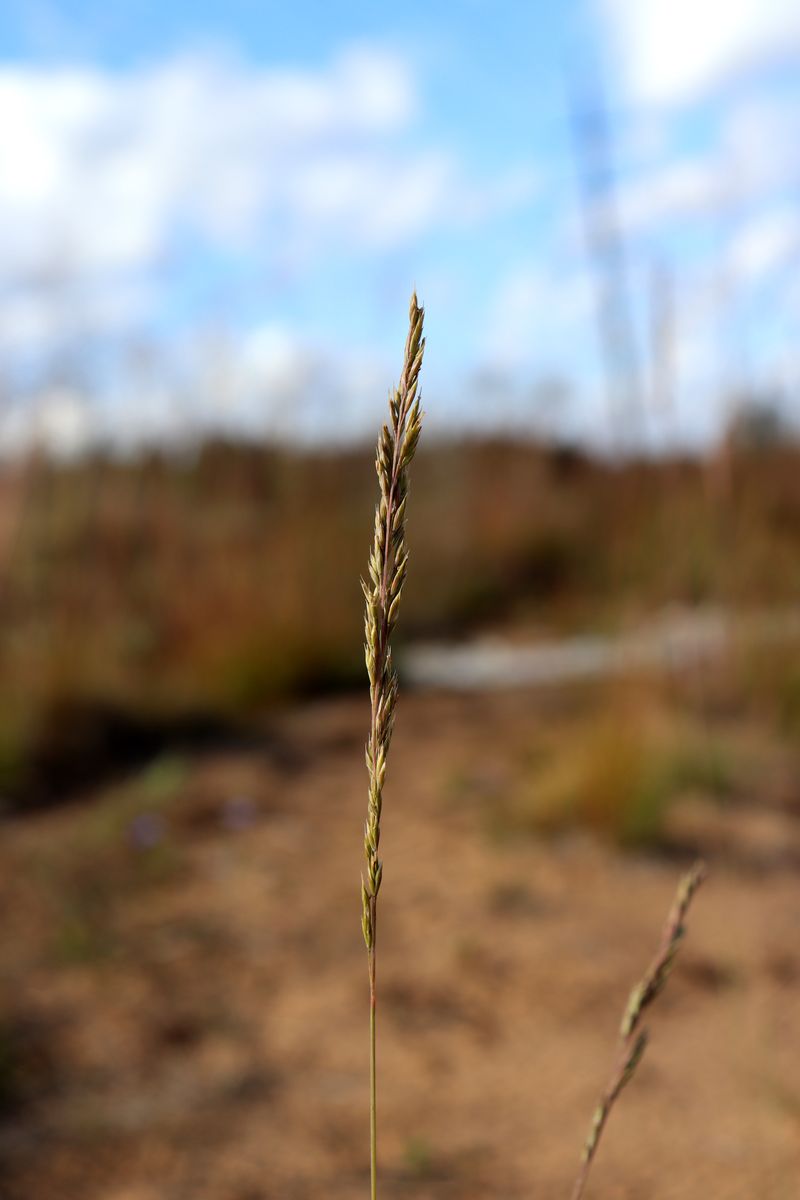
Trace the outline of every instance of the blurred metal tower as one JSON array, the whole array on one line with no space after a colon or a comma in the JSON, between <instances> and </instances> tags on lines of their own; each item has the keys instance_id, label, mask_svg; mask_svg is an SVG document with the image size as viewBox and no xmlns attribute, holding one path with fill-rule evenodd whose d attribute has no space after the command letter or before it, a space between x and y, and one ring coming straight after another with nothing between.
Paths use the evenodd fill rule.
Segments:
<instances>
[{"instance_id":1,"label":"blurred metal tower","mask_svg":"<svg viewBox=\"0 0 800 1200\"><path fill-rule=\"evenodd\" d=\"M583 55L579 69L572 68L569 77L573 142L578 170L579 190L588 258L594 276L598 335L605 372L610 445L613 450L622 450L639 442L643 436L641 377L634 324L629 303L626 254L615 194L612 129L597 59Z\"/></svg>"}]
</instances>

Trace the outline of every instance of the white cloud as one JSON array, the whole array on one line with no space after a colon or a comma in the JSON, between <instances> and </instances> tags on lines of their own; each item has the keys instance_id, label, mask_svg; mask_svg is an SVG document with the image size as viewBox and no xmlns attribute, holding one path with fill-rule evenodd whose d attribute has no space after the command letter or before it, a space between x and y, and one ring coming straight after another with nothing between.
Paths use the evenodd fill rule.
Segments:
<instances>
[{"instance_id":1,"label":"white cloud","mask_svg":"<svg viewBox=\"0 0 800 1200\"><path fill-rule=\"evenodd\" d=\"M38 394L33 409L23 404L5 407L0 415L0 445L3 457L23 454L35 448L42 448L60 458L70 458L82 452L91 442L94 436L90 407L83 396L76 390L63 387L51 387Z\"/></svg>"},{"instance_id":2,"label":"white cloud","mask_svg":"<svg viewBox=\"0 0 800 1200\"><path fill-rule=\"evenodd\" d=\"M565 273L528 264L521 264L500 279L492 298L486 318L484 340L481 349L487 361L494 366L505 370L535 363L551 368L559 363L566 345L575 344L592 332L592 296L591 281L585 273L573 270ZM565 370L570 371L573 365L565 361Z\"/></svg>"},{"instance_id":3,"label":"white cloud","mask_svg":"<svg viewBox=\"0 0 800 1200\"><path fill-rule=\"evenodd\" d=\"M155 289L143 279L85 280L77 295L68 281L55 275L48 281L9 289L0 306L0 360L4 363L18 359L34 360L53 347L72 342L86 348L90 339L112 335L127 334L147 317L156 303Z\"/></svg>"},{"instance_id":4,"label":"white cloud","mask_svg":"<svg viewBox=\"0 0 800 1200\"><path fill-rule=\"evenodd\" d=\"M77 272L147 267L163 253L179 227L223 243L252 235L257 223L279 212L300 222L314 216L319 184L311 168L339 156L363 171L381 140L406 127L416 105L414 82L401 59L385 52L363 48L344 53L323 72L254 69L216 57L182 57L157 67L121 75L89 69L46 70L9 66L0 71L0 109L7 115L0 128L0 268L5 276L45 273L55 264L68 264ZM340 194L336 217L359 200L353 186Z\"/></svg>"},{"instance_id":5,"label":"white cloud","mask_svg":"<svg viewBox=\"0 0 800 1200\"><path fill-rule=\"evenodd\" d=\"M775 269L786 265L800 247L800 218L795 208L779 208L760 215L746 224L737 234L729 249L727 265L737 283L745 286L754 284Z\"/></svg>"},{"instance_id":6,"label":"white cloud","mask_svg":"<svg viewBox=\"0 0 800 1200\"><path fill-rule=\"evenodd\" d=\"M719 164L710 158L678 160L622 186L617 197L617 206L623 229L629 233L652 228L683 217L712 212L720 206L729 188L724 172L719 170Z\"/></svg>"},{"instance_id":7,"label":"white cloud","mask_svg":"<svg viewBox=\"0 0 800 1200\"><path fill-rule=\"evenodd\" d=\"M0 414L0 453L16 453L37 444L59 455L69 455L97 443L129 451L144 444L182 445L190 438L220 432L230 435L316 443L351 439L373 429L376 409L392 378L392 367L367 348L329 344L279 322L266 322L234 336L205 333L183 346L183 368L177 369L177 353L171 356L166 370L121 372L103 395L102 402L77 388L48 388L37 394L31 404L20 403Z\"/></svg>"},{"instance_id":8,"label":"white cloud","mask_svg":"<svg viewBox=\"0 0 800 1200\"><path fill-rule=\"evenodd\" d=\"M256 67L216 55L186 55L149 68L117 73L96 69L5 66L0 75L0 285L11 305L28 309L25 320L6 318L6 329L22 328L24 343L33 339L36 304L53 315L58 286L81 293L102 288L110 304L118 287L146 290L159 270L211 249L222 255L273 254L296 269L340 253L369 254L396 249L431 229L471 224L526 201L536 181L516 171L485 184L468 177L452 153L409 140L419 108L418 86L405 59L375 46L356 45L317 70ZM84 305L102 320L103 303Z\"/></svg>"},{"instance_id":9,"label":"white cloud","mask_svg":"<svg viewBox=\"0 0 800 1200\"><path fill-rule=\"evenodd\" d=\"M384 394L392 378L391 367L376 354L366 348L326 344L277 323L267 323L250 330L242 339L231 367L239 427L246 431L311 441L347 439L359 435L370 426L370 417L375 411L376 398Z\"/></svg>"},{"instance_id":10,"label":"white cloud","mask_svg":"<svg viewBox=\"0 0 800 1200\"><path fill-rule=\"evenodd\" d=\"M724 112L705 151L670 155L662 149L651 161L637 164L636 170L625 175L613 192L613 215L620 221L623 234L627 236L657 232L678 232L689 221L705 220L709 227L730 216L773 209L775 196L783 190L794 190L800 180L800 157L796 149L800 135L800 113L793 105L747 96ZM603 201L597 205L597 220L603 221Z\"/></svg>"},{"instance_id":11,"label":"white cloud","mask_svg":"<svg viewBox=\"0 0 800 1200\"><path fill-rule=\"evenodd\" d=\"M789 98L766 97L751 94L732 106L725 116L721 138L721 152L727 161L729 173L739 181L739 190L744 194L765 193L785 186L795 191L800 177L800 107Z\"/></svg>"},{"instance_id":12,"label":"white cloud","mask_svg":"<svg viewBox=\"0 0 800 1200\"><path fill-rule=\"evenodd\" d=\"M608 23L613 47L630 97L637 102L649 104L680 104L692 101L733 76L783 55L800 51L800 7L795 0L600 0L602 14Z\"/></svg>"}]
</instances>

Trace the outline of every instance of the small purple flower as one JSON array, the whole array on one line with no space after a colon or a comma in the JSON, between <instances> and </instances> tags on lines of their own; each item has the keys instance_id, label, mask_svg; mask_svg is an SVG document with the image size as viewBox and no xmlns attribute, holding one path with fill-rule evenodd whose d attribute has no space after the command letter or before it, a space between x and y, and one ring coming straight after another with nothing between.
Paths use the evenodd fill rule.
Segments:
<instances>
[{"instance_id":1,"label":"small purple flower","mask_svg":"<svg viewBox=\"0 0 800 1200\"><path fill-rule=\"evenodd\" d=\"M145 850L152 849L163 840L165 831L164 822L161 816L154 813L144 812L134 817L129 826L128 832L131 843L138 850Z\"/></svg>"},{"instance_id":2,"label":"small purple flower","mask_svg":"<svg viewBox=\"0 0 800 1200\"><path fill-rule=\"evenodd\" d=\"M256 805L252 797L245 795L237 795L226 800L222 813L222 823L224 828L236 832L242 831L252 826L256 820L257 814Z\"/></svg>"}]
</instances>

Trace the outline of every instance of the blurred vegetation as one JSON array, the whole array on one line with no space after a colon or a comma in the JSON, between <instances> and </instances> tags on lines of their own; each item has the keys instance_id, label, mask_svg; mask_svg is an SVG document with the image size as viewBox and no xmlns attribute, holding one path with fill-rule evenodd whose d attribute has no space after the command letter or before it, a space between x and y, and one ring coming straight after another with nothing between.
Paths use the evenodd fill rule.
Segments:
<instances>
[{"instance_id":1,"label":"blurred vegetation","mask_svg":"<svg viewBox=\"0 0 800 1200\"><path fill-rule=\"evenodd\" d=\"M65 788L75 761L118 761L123 747L140 744L157 753L159 726L186 718L231 720L285 698L363 684L360 577L364 569L375 489L371 449L299 453L219 441L177 458L154 453L128 462L99 457L71 464L37 461L0 477L0 546L4 584L0 599L0 795L44 794L54 778ZM409 581L402 633L405 638L463 635L479 626L508 625L555 630L612 628L667 604L721 604L734 608L786 605L800 593L800 449L762 439L754 449L730 442L709 460L678 459L610 464L569 449L498 441L434 444L421 452L414 482L409 524L415 562ZM790 671L780 685L782 720L800 721L800 679ZM639 780L645 792L665 785Z\"/></svg>"},{"instance_id":2,"label":"blurred vegetation","mask_svg":"<svg viewBox=\"0 0 800 1200\"><path fill-rule=\"evenodd\" d=\"M528 716L524 739L503 743L496 760L486 762L466 746L441 782L441 800L448 810L477 813L488 836L502 845L523 835L559 839L586 832L623 848L647 852L694 853L715 838L725 841L734 812L751 811L766 819L799 813L796 782L800 775L800 740L792 701L800 656L800 632L796 629L776 645L735 642L728 655L672 673L640 670L604 679L584 681L526 696L521 702Z\"/></svg>"},{"instance_id":3,"label":"blurred vegetation","mask_svg":"<svg viewBox=\"0 0 800 1200\"><path fill-rule=\"evenodd\" d=\"M719 802L730 796L742 779L742 768L731 742L713 734L683 713L666 709L656 690L647 696L638 688L630 695L609 689L598 712L551 724L548 736L512 789L490 810L489 821L499 834L524 830L541 834L556 834L571 828L587 828L628 848L662 848L668 844L667 821L672 803L694 794Z\"/></svg>"}]
</instances>

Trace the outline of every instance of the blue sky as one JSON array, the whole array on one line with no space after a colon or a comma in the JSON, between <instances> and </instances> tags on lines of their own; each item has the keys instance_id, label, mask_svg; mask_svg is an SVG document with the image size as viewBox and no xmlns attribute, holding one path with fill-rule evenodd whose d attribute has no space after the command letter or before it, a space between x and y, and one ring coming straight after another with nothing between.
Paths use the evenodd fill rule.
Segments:
<instances>
[{"instance_id":1,"label":"blue sky","mask_svg":"<svg viewBox=\"0 0 800 1200\"><path fill-rule=\"evenodd\" d=\"M23 444L36 430L64 449L82 443L90 426L125 440L174 436L189 425L317 437L358 435L373 427L398 366L408 292L415 285L427 307L426 407L434 427L545 427L599 443L700 441L715 434L737 389L797 395L800 217L800 11L790 0L576 0L572 3L295 3L184 3L6 0L0 16L0 361L7 399L0 434L8 445ZM573 118L600 95L611 135L581 193ZM597 304L619 315L627 349L608 368ZM621 248L623 269L601 267ZM587 253L586 218L595 234Z\"/></svg>"}]
</instances>

